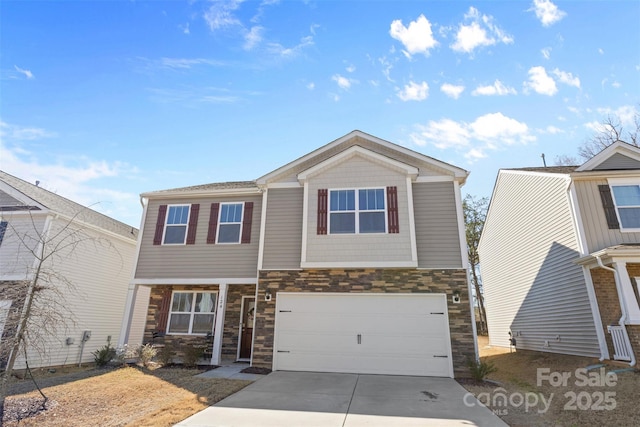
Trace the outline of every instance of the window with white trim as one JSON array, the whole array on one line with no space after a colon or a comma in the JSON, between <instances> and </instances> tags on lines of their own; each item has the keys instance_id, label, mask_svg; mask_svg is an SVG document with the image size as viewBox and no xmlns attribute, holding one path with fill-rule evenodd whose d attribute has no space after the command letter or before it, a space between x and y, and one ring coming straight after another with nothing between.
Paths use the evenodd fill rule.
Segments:
<instances>
[{"instance_id":1,"label":"window with white trim","mask_svg":"<svg viewBox=\"0 0 640 427\"><path fill-rule=\"evenodd\" d=\"M214 323L217 292L200 292L178 291L173 293L169 315L167 332L170 334L189 334L204 335L212 332Z\"/></svg>"},{"instance_id":2,"label":"window with white trim","mask_svg":"<svg viewBox=\"0 0 640 427\"><path fill-rule=\"evenodd\" d=\"M184 244L186 240L190 209L190 205L170 205L168 207L165 225L163 244Z\"/></svg>"},{"instance_id":3,"label":"window with white trim","mask_svg":"<svg viewBox=\"0 0 640 427\"><path fill-rule=\"evenodd\" d=\"M611 185L613 198L621 229L640 229L640 185Z\"/></svg>"},{"instance_id":4,"label":"window with white trim","mask_svg":"<svg viewBox=\"0 0 640 427\"><path fill-rule=\"evenodd\" d=\"M386 233L386 213L385 190L381 188L375 188L371 189L351 189L329 190L329 234Z\"/></svg>"},{"instance_id":5,"label":"window with white trim","mask_svg":"<svg viewBox=\"0 0 640 427\"><path fill-rule=\"evenodd\" d=\"M218 224L217 243L240 243L243 214L244 207L244 203L221 203L220 208L220 215Z\"/></svg>"}]
</instances>

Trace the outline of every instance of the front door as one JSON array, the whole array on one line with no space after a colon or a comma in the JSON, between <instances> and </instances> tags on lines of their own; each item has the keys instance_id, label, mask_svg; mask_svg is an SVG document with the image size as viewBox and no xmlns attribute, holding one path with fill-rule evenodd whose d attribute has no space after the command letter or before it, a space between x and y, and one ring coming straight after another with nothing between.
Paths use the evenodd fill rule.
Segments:
<instances>
[{"instance_id":1,"label":"front door","mask_svg":"<svg viewBox=\"0 0 640 427\"><path fill-rule=\"evenodd\" d=\"M254 316L255 312L255 297L243 297L241 311L240 337L239 348L239 359L251 359L252 336Z\"/></svg>"}]
</instances>

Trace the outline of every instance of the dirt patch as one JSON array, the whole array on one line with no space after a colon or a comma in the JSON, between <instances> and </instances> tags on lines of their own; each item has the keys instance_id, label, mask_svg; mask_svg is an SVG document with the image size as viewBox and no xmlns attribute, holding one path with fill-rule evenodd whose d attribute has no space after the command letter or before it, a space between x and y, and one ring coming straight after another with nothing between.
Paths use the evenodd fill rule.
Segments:
<instances>
[{"instance_id":1,"label":"dirt patch","mask_svg":"<svg viewBox=\"0 0 640 427\"><path fill-rule=\"evenodd\" d=\"M272 372L272 370L268 368L258 367L248 367L239 372L243 373L254 374L266 375Z\"/></svg>"},{"instance_id":2,"label":"dirt patch","mask_svg":"<svg viewBox=\"0 0 640 427\"><path fill-rule=\"evenodd\" d=\"M628 366L611 363L600 363L597 359L549 353L526 351L509 352L509 349L488 348L486 337L480 337L479 344L481 360L494 363L498 371L488 376L492 383L475 384L471 381L461 381L461 384L507 423L514 426L554 426L637 425L640 414L640 407L637 403L637 391L640 386L640 376L636 370L627 370Z\"/></svg>"},{"instance_id":3,"label":"dirt patch","mask_svg":"<svg viewBox=\"0 0 640 427\"><path fill-rule=\"evenodd\" d=\"M5 418L5 426L59 426L82 425L119 426L170 426L238 391L251 382L214 378L198 378L194 376L203 371L182 369L159 369L151 371L132 367L127 367L109 371L93 370L94 376L87 371L84 378L76 378L79 374L75 373L66 378L62 375L55 377L56 385L43 385L43 390L52 403L50 408L20 422ZM12 390L19 393L8 397L4 408L10 408L14 405L25 406L26 399L39 399L38 391L21 392L21 388L28 388L27 382L13 385ZM55 379L40 379L41 383Z\"/></svg>"}]
</instances>

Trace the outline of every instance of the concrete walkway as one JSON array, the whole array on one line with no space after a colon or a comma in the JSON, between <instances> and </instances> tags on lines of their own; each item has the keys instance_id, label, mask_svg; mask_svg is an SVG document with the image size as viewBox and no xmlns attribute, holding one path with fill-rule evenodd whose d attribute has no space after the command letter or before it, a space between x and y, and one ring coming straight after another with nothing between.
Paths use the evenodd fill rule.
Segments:
<instances>
[{"instance_id":1,"label":"concrete walkway","mask_svg":"<svg viewBox=\"0 0 640 427\"><path fill-rule=\"evenodd\" d=\"M474 397L465 396L468 392L454 380L446 378L298 372L278 371L270 374L231 396L179 423L176 427L210 427L215 426L242 427L265 426L269 427L302 426L334 427L387 426L407 427L414 426L481 426L494 427L507 426L502 420L477 402Z\"/></svg>"}]
</instances>

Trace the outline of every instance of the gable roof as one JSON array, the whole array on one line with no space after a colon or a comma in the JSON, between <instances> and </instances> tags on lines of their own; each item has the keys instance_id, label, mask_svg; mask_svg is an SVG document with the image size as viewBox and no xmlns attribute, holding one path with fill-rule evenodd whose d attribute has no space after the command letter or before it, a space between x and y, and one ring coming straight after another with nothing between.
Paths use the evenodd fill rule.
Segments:
<instances>
[{"instance_id":1,"label":"gable roof","mask_svg":"<svg viewBox=\"0 0 640 427\"><path fill-rule=\"evenodd\" d=\"M419 165L427 165L443 174L451 176L462 184L466 181L469 172L463 169L398 145L365 133L357 129L348 134L329 143L279 168L255 180L258 185L265 185L287 175L296 175L336 155L345 150L357 145L368 145L364 148L408 165L419 169Z\"/></svg>"},{"instance_id":2,"label":"gable roof","mask_svg":"<svg viewBox=\"0 0 640 427\"><path fill-rule=\"evenodd\" d=\"M15 208L21 207L27 210L41 210L46 209L70 218L76 218L80 221L98 228L117 234L121 236L135 241L138 233L137 229L91 209L36 185L32 184L0 170L0 182L14 190L17 194L11 195L13 199L20 203ZM7 206L5 210L18 210Z\"/></svg>"},{"instance_id":3,"label":"gable roof","mask_svg":"<svg viewBox=\"0 0 640 427\"><path fill-rule=\"evenodd\" d=\"M576 169L577 172L596 170L625 169L640 169L640 148L622 141L617 141L607 147ZM606 166L607 161L618 156L619 163L620 165L624 164L624 166Z\"/></svg>"},{"instance_id":4,"label":"gable roof","mask_svg":"<svg viewBox=\"0 0 640 427\"><path fill-rule=\"evenodd\" d=\"M192 196L200 194L223 193L259 192L259 189L255 181L234 181L230 182L211 183L177 188L141 193L141 197L150 197L159 198L163 196Z\"/></svg>"}]
</instances>

